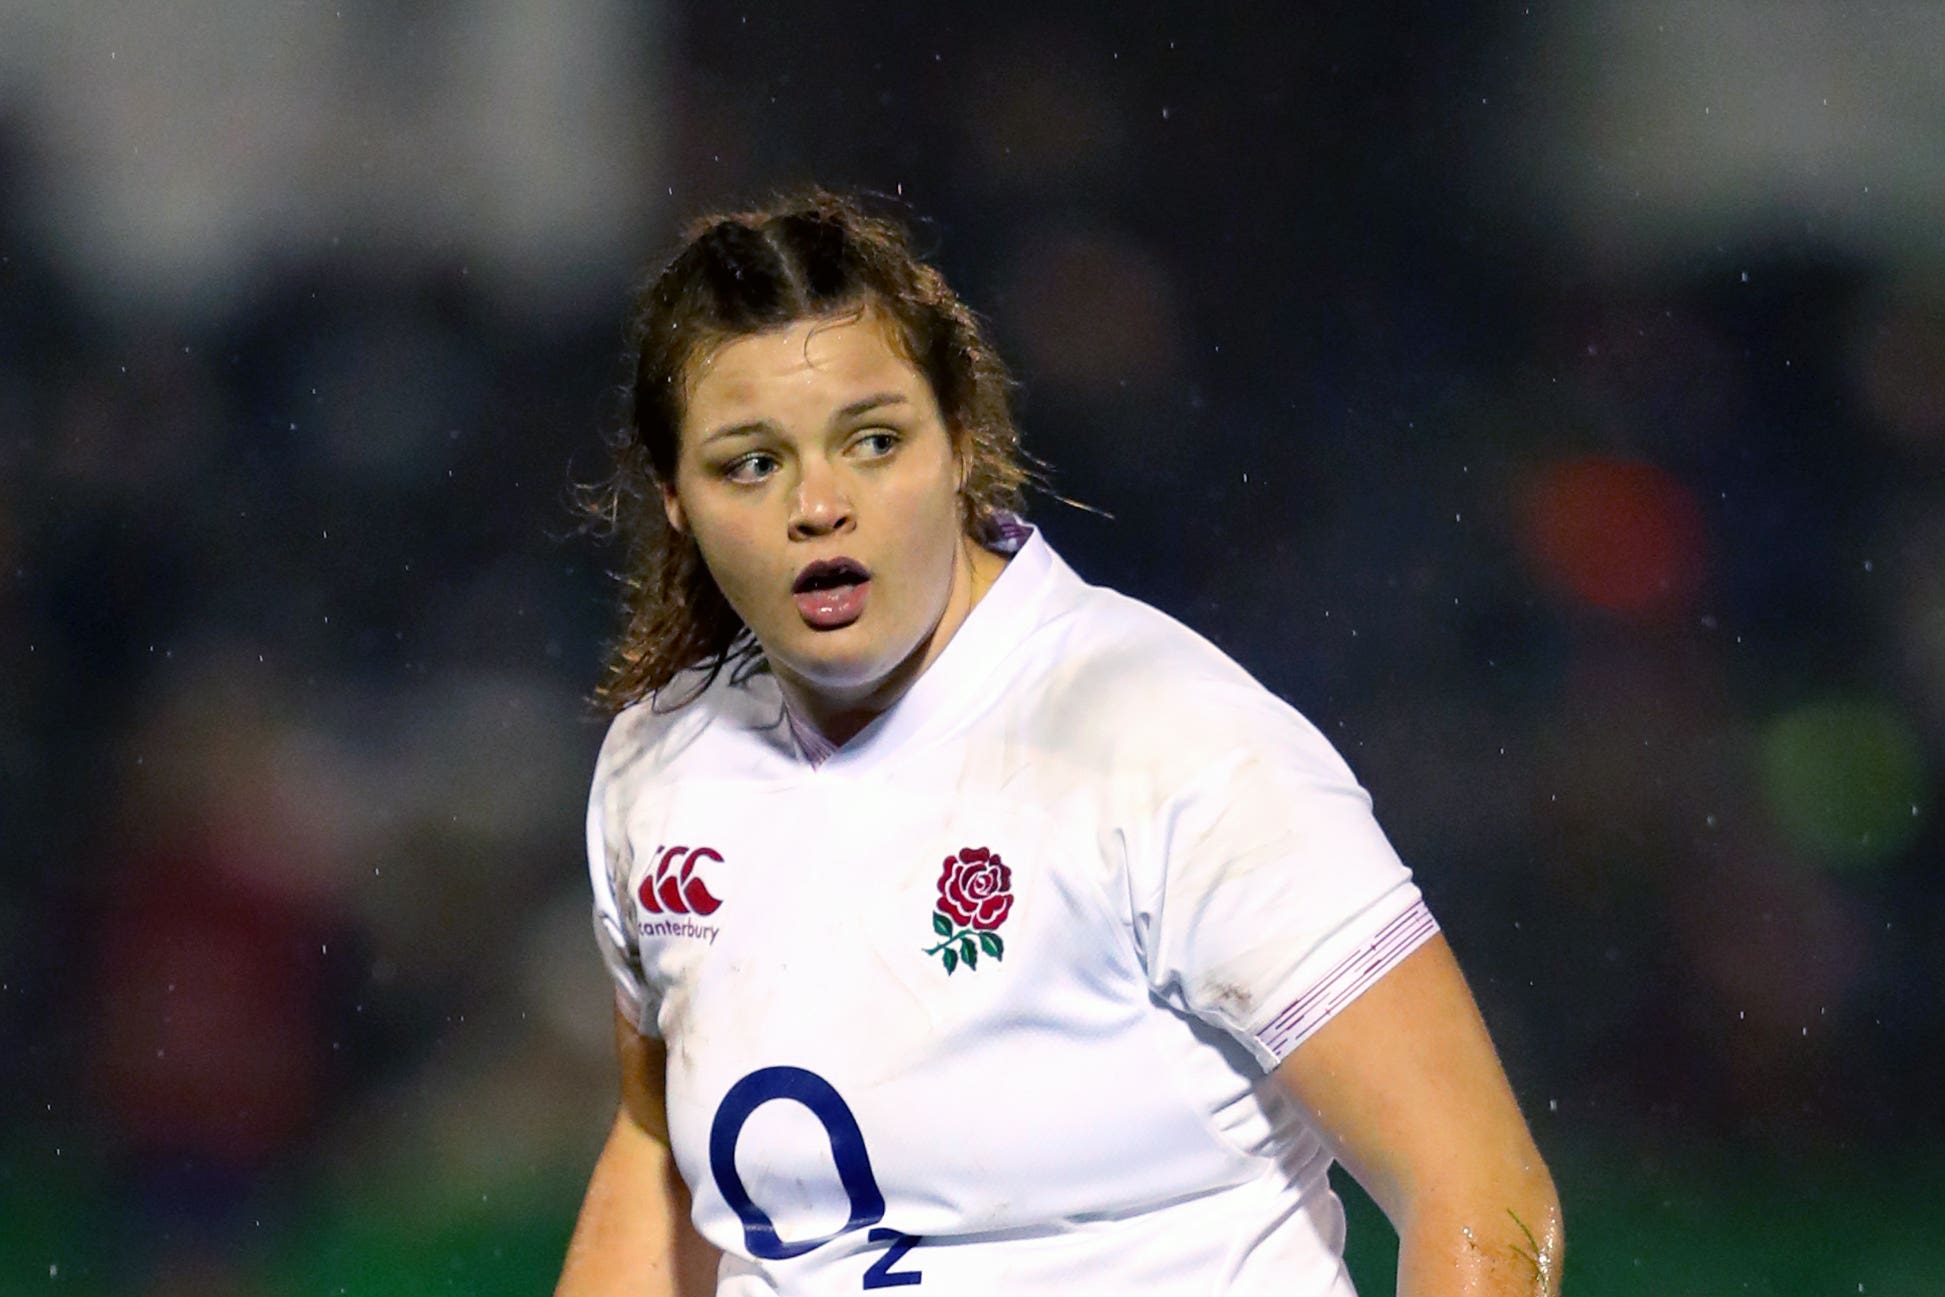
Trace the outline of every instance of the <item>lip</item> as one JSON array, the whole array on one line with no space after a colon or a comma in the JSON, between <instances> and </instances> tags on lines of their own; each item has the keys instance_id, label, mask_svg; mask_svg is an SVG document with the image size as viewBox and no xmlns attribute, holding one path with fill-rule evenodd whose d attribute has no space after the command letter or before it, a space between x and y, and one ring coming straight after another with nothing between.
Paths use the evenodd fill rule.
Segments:
<instances>
[{"instance_id":1,"label":"lip","mask_svg":"<svg viewBox=\"0 0 1945 1297\"><path fill-rule=\"evenodd\" d=\"M792 587L793 601L806 624L818 631L837 630L856 622L863 614L869 595L870 571L862 563L844 556L810 563L800 571Z\"/></svg>"}]
</instances>

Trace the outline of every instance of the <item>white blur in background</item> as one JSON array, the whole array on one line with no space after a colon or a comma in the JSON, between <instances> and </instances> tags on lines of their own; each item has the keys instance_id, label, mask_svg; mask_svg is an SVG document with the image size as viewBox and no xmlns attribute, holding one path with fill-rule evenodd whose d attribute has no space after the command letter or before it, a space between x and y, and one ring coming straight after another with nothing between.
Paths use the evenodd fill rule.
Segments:
<instances>
[{"instance_id":1,"label":"white blur in background","mask_svg":"<svg viewBox=\"0 0 1945 1297\"><path fill-rule=\"evenodd\" d=\"M0 116L25 142L31 209L75 280L112 307L143 303L200 313L228 303L260 263L305 255L320 245L429 253L463 263L485 288L534 308L570 309L631 271L652 206L663 132L656 8L615 0L394 4L357 0L262 5L250 0L87 0L0 0Z\"/></svg>"},{"instance_id":2,"label":"white blur in background","mask_svg":"<svg viewBox=\"0 0 1945 1297\"><path fill-rule=\"evenodd\" d=\"M1722 246L1805 238L1918 270L1945 268L1945 242L1936 237L1945 189L1945 6L1929 0L1860 4L1831 0L1585 0L1576 4L1506 6L1508 30L1526 29L1526 65L1518 71L1535 88L1529 130L1497 137L1507 144L1499 169L1513 205L1554 212L1569 255L1619 267L1677 259Z\"/></svg>"}]
</instances>

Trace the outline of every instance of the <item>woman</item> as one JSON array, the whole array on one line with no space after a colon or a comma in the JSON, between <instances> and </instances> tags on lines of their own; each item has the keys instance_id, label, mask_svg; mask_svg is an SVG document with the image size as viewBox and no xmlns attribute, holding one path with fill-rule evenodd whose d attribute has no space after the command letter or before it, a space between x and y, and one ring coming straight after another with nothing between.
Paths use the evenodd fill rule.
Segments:
<instances>
[{"instance_id":1,"label":"woman","mask_svg":"<svg viewBox=\"0 0 1945 1297\"><path fill-rule=\"evenodd\" d=\"M1023 471L1002 366L971 315L893 225L823 192L704 222L639 301L631 414L611 505L635 544L629 623L602 694L618 711L596 770L588 827L597 927L616 986L624 1101L589 1185L559 1293L842 1293L908 1285L932 1293L1351 1294L1328 1163L1342 1159L1401 1235L1399 1292L1410 1297L1554 1292L1561 1240L1558 1202L1452 956L1347 768L1318 732L1205 642L1151 608L1081 581L1018 516Z\"/></svg>"}]
</instances>

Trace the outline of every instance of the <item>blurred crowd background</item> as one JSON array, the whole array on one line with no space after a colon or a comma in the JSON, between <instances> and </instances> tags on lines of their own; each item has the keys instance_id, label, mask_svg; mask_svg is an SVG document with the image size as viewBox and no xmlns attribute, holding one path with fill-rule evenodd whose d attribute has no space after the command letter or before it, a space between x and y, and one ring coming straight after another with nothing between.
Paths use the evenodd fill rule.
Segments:
<instances>
[{"instance_id":1,"label":"blurred crowd background","mask_svg":"<svg viewBox=\"0 0 1945 1297\"><path fill-rule=\"evenodd\" d=\"M616 552L579 532L571 488L602 475L627 291L695 211L804 180L868 188L899 205L1018 368L1028 442L1091 515L1042 497L1032 514L1078 569L1193 623L1318 722L1349 756L1465 963L1567 1204L1570 1293L1928 1295L1945 1291L1945 829L1945 8L1917 0L1686 0L1196 6L520 3L0 0L0 1294L256 1297L546 1292L614 1101L607 993L588 927L580 819L602 721L585 701L614 618ZM1346 1182L1362 1290L1390 1292L1383 1221Z\"/></svg>"}]
</instances>

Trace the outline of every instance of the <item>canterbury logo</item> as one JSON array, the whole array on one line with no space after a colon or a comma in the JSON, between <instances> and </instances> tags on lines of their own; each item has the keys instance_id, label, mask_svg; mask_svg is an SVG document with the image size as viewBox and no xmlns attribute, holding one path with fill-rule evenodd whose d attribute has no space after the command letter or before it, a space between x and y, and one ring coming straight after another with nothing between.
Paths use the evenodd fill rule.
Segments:
<instances>
[{"instance_id":1,"label":"canterbury logo","mask_svg":"<svg viewBox=\"0 0 1945 1297\"><path fill-rule=\"evenodd\" d=\"M706 861L722 864L724 858L712 848L675 846L662 850L654 873L644 876L637 894L641 906L648 912L708 916L720 907L721 901L710 893L702 877L696 873L699 863Z\"/></svg>"}]
</instances>

